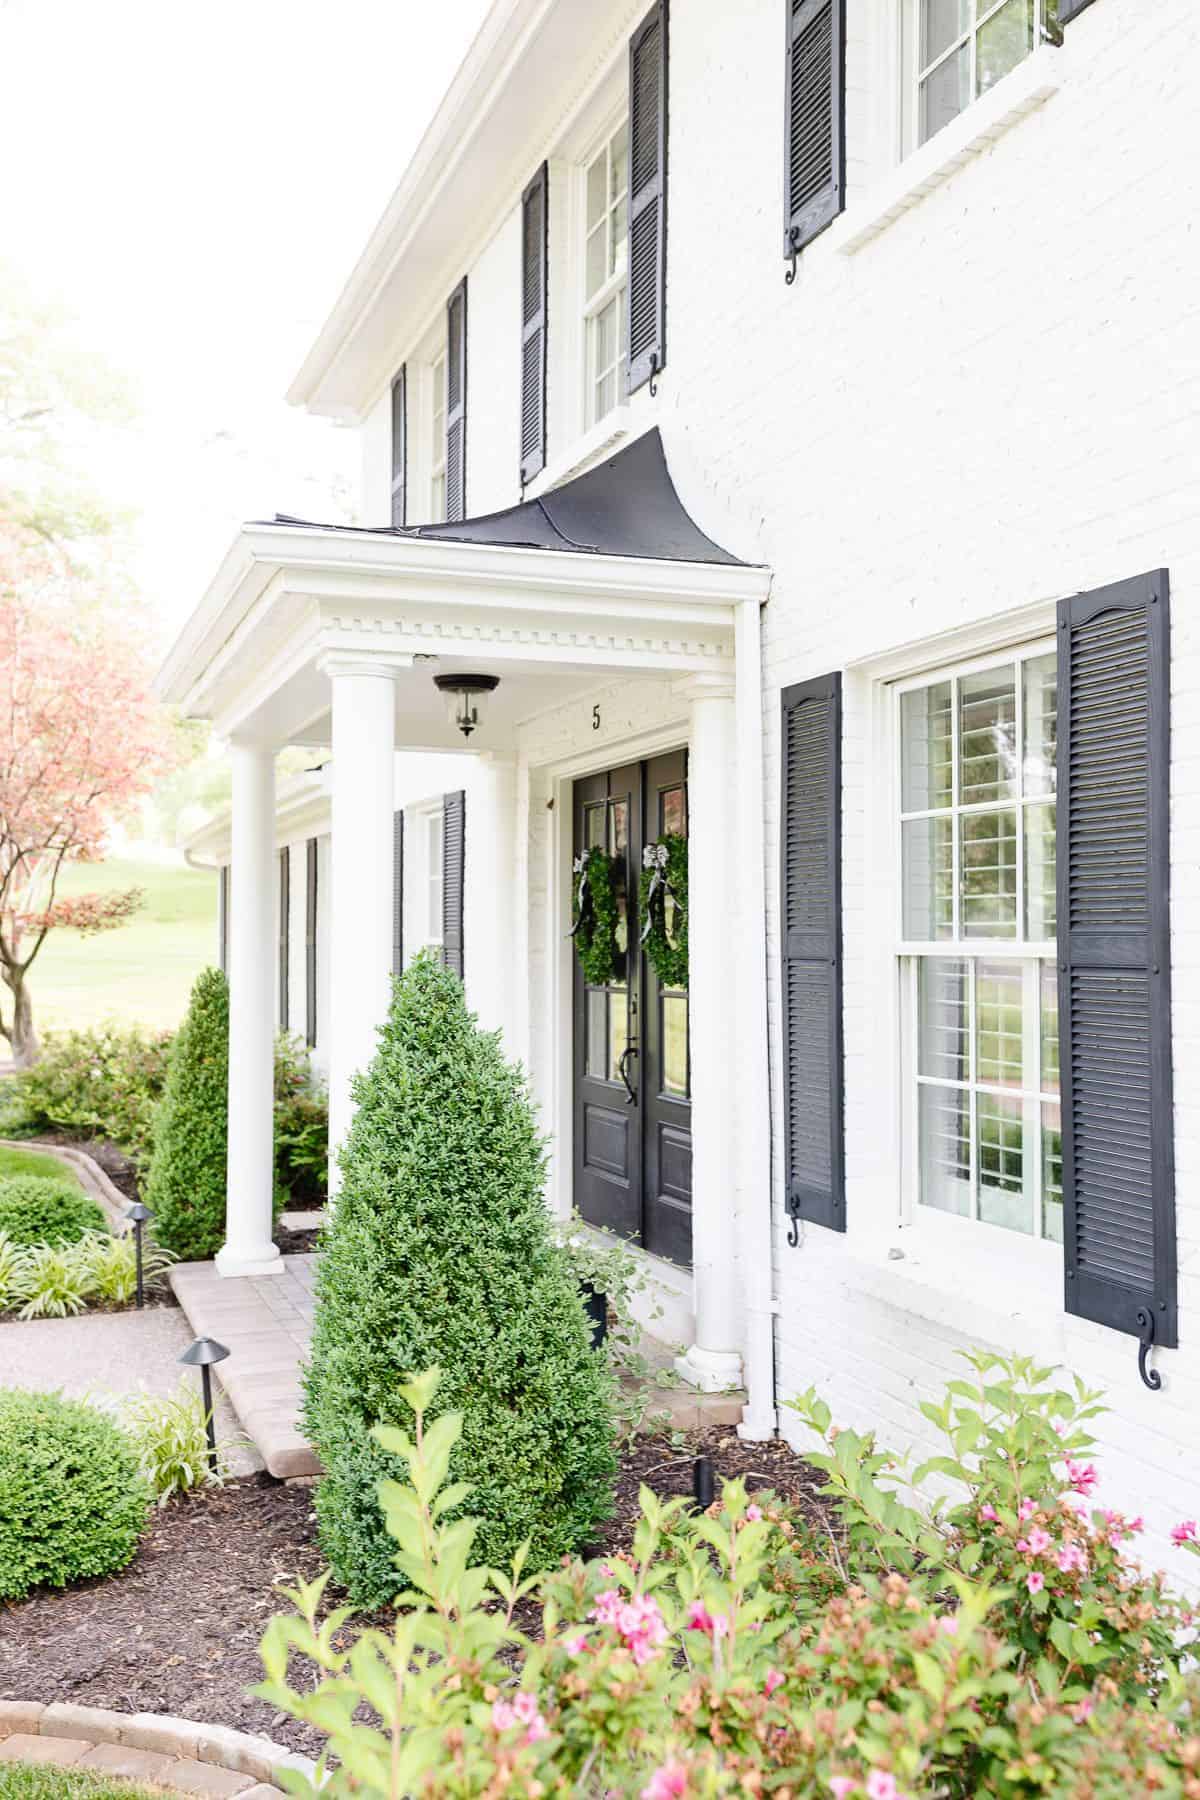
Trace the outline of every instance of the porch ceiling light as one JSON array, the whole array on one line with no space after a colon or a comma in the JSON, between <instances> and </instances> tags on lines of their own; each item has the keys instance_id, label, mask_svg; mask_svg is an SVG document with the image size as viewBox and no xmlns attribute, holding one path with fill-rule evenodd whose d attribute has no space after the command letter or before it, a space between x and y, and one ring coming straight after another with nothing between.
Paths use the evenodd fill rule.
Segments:
<instances>
[{"instance_id":1,"label":"porch ceiling light","mask_svg":"<svg viewBox=\"0 0 1200 1800\"><path fill-rule=\"evenodd\" d=\"M484 698L499 686L499 677L487 674L462 674L454 673L434 676L435 687L446 697L449 720L468 738L482 721Z\"/></svg>"}]
</instances>

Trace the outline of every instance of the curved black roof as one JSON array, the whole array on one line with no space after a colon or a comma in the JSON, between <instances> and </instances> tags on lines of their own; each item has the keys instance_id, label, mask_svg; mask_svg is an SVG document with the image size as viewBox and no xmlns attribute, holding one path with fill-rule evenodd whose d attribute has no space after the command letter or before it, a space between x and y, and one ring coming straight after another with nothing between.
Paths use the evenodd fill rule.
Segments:
<instances>
[{"instance_id":1,"label":"curved black roof","mask_svg":"<svg viewBox=\"0 0 1200 1800\"><path fill-rule=\"evenodd\" d=\"M681 504L668 470L659 429L655 427L600 465L541 496L502 511L454 522L398 528L389 525L374 529L391 535L523 548L577 551L603 555L747 566L704 534ZM275 524L315 524L286 515L276 515Z\"/></svg>"}]
</instances>

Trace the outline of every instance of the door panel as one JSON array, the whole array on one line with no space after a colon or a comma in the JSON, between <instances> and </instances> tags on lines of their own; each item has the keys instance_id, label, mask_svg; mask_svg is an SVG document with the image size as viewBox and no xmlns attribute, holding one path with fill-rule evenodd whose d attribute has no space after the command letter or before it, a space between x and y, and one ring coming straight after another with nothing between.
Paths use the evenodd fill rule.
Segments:
<instances>
[{"instance_id":1,"label":"door panel","mask_svg":"<svg viewBox=\"0 0 1200 1800\"><path fill-rule=\"evenodd\" d=\"M666 831L687 832L686 752L681 751L576 781L573 796L573 854L598 844L626 859L625 918L634 921L633 932L625 930L623 963L613 984L601 990L586 987L576 959L574 980L575 1204L591 1223L643 1244L647 1249L687 1266L691 1259L691 1157L688 998L685 991L661 991L655 972L638 948L637 893L644 845Z\"/></svg>"}]
</instances>

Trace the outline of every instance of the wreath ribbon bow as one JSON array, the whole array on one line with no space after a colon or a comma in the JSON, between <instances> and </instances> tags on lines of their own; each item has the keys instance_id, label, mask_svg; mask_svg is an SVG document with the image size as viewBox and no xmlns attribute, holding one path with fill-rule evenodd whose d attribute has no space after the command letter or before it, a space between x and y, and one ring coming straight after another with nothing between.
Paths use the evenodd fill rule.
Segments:
<instances>
[{"instance_id":1,"label":"wreath ribbon bow","mask_svg":"<svg viewBox=\"0 0 1200 1800\"><path fill-rule=\"evenodd\" d=\"M577 878L575 897L576 919L568 935L573 939L593 909L593 901L587 879L587 867L586 858L581 855L574 858L573 871Z\"/></svg>"},{"instance_id":2,"label":"wreath ribbon bow","mask_svg":"<svg viewBox=\"0 0 1200 1800\"><path fill-rule=\"evenodd\" d=\"M666 897L672 890L668 874L669 851L665 843L646 845L643 851L643 869L652 872L652 878L644 901L645 919L639 940L640 945L645 943L652 929L656 899L659 906L664 906Z\"/></svg>"}]
</instances>

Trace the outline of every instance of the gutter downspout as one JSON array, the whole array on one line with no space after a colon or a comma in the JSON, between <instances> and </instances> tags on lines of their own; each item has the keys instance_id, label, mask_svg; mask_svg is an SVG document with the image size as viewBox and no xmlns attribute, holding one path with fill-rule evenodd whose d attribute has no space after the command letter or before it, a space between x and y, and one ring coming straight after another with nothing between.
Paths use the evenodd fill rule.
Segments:
<instances>
[{"instance_id":1,"label":"gutter downspout","mask_svg":"<svg viewBox=\"0 0 1200 1800\"><path fill-rule=\"evenodd\" d=\"M753 1442L768 1439L779 1430L775 1390L775 1356L766 924L764 882L764 832L763 717L760 601L739 602L735 611L735 720L739 801L736 845L738 902L735 935L735 969L739 1013L737 1082L738 1156L737 1202L745 1324L744 1367L748 1399L738 1435Z\"/></svg>"}]
</instances>

